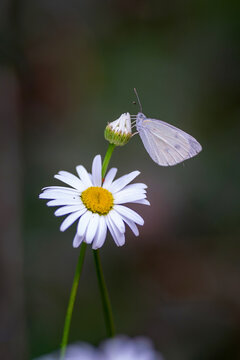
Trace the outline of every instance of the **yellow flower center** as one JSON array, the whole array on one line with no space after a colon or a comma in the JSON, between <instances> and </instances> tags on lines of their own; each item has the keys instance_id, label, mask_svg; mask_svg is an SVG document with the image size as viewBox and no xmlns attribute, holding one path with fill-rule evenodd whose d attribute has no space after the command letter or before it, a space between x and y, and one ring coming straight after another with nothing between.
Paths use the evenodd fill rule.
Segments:
<instances>
[{"instance_id":1,"label":"yellow flower center","mask_svg":"<svg viewBox=\"0 0 240 360\"><path fill-rule=\"evenodd\" d=\"M107 190L101 187L89 187L89 188L82 192L81 197L83 203L86 207L89 210L94 213L97 213L101 215L105 215L106 214L112 209L113 205L113 197L111 193Z\"/></svg>"}]
</instances>

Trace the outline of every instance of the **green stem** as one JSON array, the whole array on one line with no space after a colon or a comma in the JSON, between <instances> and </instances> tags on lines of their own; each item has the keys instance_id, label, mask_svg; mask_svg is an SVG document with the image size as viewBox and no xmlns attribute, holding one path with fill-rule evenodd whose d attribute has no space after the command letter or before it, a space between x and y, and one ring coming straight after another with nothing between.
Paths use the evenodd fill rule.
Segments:
<instances>
[{"instance_id":1,"label":"green stem","mask_svg":"<svg viewBox=\"0 0 240 360\"><path fill-rule=\"evenodd\" d=\"M86 249L87 244L83 242L81 246L80 252L77 265L76 268L72 287L70 296L67 310L65 320L63 333L61 347L60 360L64 360L66 350L66 346L67 346L70 327L73 309L77 291L78 286L81 273L85 255Z\"/></svg>"},{"instance_id":2,"label":"green stem","mask_svg":"<svg viewBox=\"0 0 240 360\"><path fill-rule=\"evenodd\" d=\"M115 335L114 324L111 306L110 300L106 285L103 274L100 258L99 254L99 250L93 250L93 253L94 257L97 276L101 295L103 310L106 328L107 334L108 337L112 337Z\"/></svg>"},{"instance_id":3,"label":"green stem","mask_svg":"<svg viewBox=\"0 0 240 360\"><path fill-rule=\"evenodd\" d=\"M109 144L109 146L106 153L103 163L102 168L102 177L103 179L106 173L109 162L112 155L113 149L114 151L115 145L113 144Z\"/></svg>"},{"instance_id":4,"label":"green stem","mask_svg":"<svg viewBox=\"0 0 240 360\"><path fill-rule=\"evenodd\" d=\"M100 259L99 250L93 250L95 265L100 291L104 316L107 334L108 337L113 337L115 333L114 327L114 323L113 318L111 305L109 296L104 278L103 272ZM104 159L102 169L102 179L105 176L110 159L115 146L114 144L109 144L109 146Z\"/></svg>"}]
</instances>

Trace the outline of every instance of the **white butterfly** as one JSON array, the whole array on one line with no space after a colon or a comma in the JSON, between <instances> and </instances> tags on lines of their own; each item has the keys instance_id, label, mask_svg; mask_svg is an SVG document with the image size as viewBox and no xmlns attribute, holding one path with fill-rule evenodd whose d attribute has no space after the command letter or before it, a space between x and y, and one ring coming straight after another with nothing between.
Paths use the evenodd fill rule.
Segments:
<instances>
[{"instance_id":1,"label":"white butterfly","mask_svg":"<svg viewBox=\"0 0 240 360\"><path fill-rule=\"evenodd\" d=\"M183 131L167 123L160 120L147 118L142 112L139 112L136 117L136 128L146 149L153 161L162 166L172 166L177 164L198 154L202 149L201 145L197 141L196 139Z\"/></svg>"}]
</instances>

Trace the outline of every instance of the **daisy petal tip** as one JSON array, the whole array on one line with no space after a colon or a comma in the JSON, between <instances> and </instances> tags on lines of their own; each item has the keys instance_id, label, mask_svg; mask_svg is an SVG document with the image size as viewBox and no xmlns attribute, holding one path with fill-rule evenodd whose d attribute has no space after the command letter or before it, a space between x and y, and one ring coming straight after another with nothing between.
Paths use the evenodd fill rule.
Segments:
<instances>
[{"instance_id":1,"label":"daisy petal tip","mask_svg":"<svg viewBox=\"0 0 240 360\"><path fill-rule=\"evenodd\" d=\"M54 178L62 182L60 171L59 173L54 175Z\"/></svg>"},{"instance_id":2,"label":"daisy petal tip","mask_svg":"<svg viewBox=\"0 0 240 360\"><path fill-rule=\"evenodd\" d=\"M81 245L83 238L78 236L77 234L76 234L73 240L72 246L74 247L72 248L77 248Z\"/></svg>"},{"instance_id":3,"label":"daisy petal tip","mask_svg":"<svg viewBox=\"0 0 240 360\"><path fill-rule=\"evenodd\" d=\"M102 164L101 155L96 155L92 163L92 178L93 184L94 186L98 186L100 187L102 183Z\"/></svg>"},{"instance_id":4,"label":"daisy petal tip","mask_svg":"<svg viewBox=\"0 0 240 360\"><path fill-rule=\"evenodd\" d=\"M84 241L85 243L90 245L91 244L93 240L91 240L85 239Z\"/></svg>"},{"instance_id":5,"label":"daisy petal tip","mask_svg":"<svg viewBox=\"0 0 240 360\"><path fill-rule=\"evenodd\" d=\"M62 208L58 208L54 213L55 216L61 216L59 214L59 210Z\"/></svg>"},{"instance_id":6,"label":"daisy petal tip","mask_svg":"<svg viewBox=\"0 0 240 360\"><path fill-rule=\"evenodd\" d=\"M97 154L94 158L95 161L101 161L101 155L99 154Z\"/></svg>"},{"instance_id":7,"label":"daisy petal tip","mask_svg":"<svg viewBox=\"0 0 240 360\"><path fill-rule=\"evenodd\" d=\"M72 246L74 247L72 248L77 248L81 245L73 242Z\"/></svg>"}]
</instances>

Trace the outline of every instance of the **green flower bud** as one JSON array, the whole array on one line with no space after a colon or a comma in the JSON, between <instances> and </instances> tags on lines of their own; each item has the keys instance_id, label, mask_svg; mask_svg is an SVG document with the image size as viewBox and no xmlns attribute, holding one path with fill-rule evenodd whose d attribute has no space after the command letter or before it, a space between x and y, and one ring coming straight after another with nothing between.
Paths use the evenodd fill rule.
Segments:
<instances>
[{"instance_id":1,"label":"green flower bud","mask_svg":"<svg viewBox=\"0 0 240 360\"><path fill-rule=\"evenodd\" d=\"M111 144L115 144L117 146L122 146L126 144L130 139L132 135L130 114L128 113L124 113L116 120L108 124L105 129L104 135L106 140L110 142Z\"/></svg>"}]
</instances>

